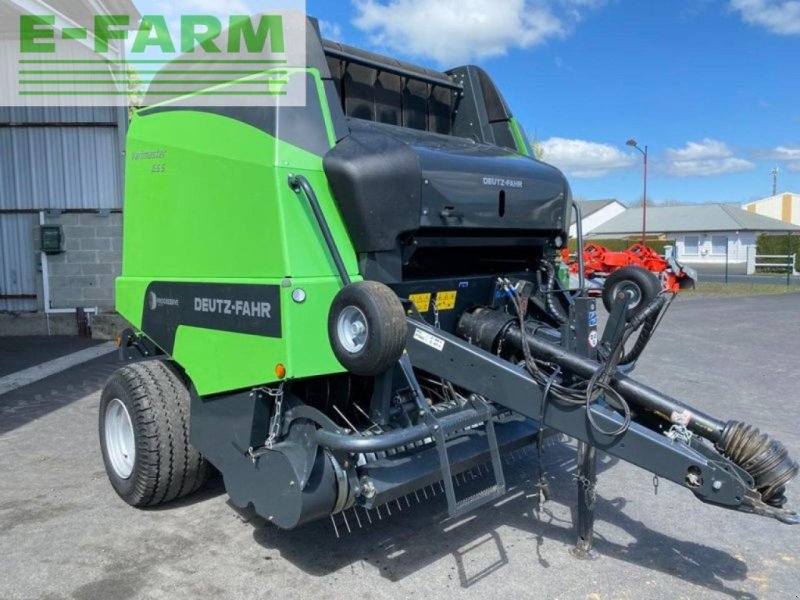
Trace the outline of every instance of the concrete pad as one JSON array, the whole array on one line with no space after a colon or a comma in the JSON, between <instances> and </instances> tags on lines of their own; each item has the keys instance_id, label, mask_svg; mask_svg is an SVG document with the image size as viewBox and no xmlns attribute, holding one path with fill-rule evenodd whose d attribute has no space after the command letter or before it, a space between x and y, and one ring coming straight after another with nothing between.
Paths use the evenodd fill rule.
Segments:
<instances>
[{"instance_id":1,"label":"concrete pad","mask_svg":"<svg viewBox=\"0 0 800 600\"><path fill-rule=\"evenodd\" d=\"M553 499L538 513L534 500L537 470L531 459L521 459L508 469L512 490L497 508L485 507L455 524L445 520L446 507L441 495L388 514L359 530L337 539L328 520L288 532L278 530L246 511L236 511L229 505L219 480L189 499L154 510L136 511L117 498L106 479L97 436L97 410L102 384L117 366L113 353L0 397L0 599L98 599L291 598L320 600L348 598L551 598L556 599L795 598L800 588L800 530L762 518L701 504L686 490L662 481L655 495L651 474L603 456L597 493L597 561L576 561L568 552L574 541L572 514L576 496L574 448L560 443L546 450L544 465L553 488ZM751 421L782 440L794 457L800 457L800 404L797 397L800 347L800 296L677 300L641 361L635 377L717 416ZM788 487L789 504L800 508L800 483Z\"/></svg>"},{"instance_id":2,"label":"concrete pad","mask_svg":"<svg viewBox=\"0 0 800 600\"><path fill-rule=\"evenodd\" d=\"M0 337L0 377L22 370L65 355L97 345L99 342L90 339L73 336L45 336L20 336Z\"/></svg>"},{"instance_id":3,"label":"concrete pad","mask_svg":"<svg viewBox=\"0 0 800 600\"><path fill-rule=\"evenodd\" d=\"M118 349L117 344L113 342L107 342L89 347L30 367L22 370L11 373L0 378L0 395L4 394L17 388L25 386L109 353L114 352Z\"/></svg>"}]
</instances>

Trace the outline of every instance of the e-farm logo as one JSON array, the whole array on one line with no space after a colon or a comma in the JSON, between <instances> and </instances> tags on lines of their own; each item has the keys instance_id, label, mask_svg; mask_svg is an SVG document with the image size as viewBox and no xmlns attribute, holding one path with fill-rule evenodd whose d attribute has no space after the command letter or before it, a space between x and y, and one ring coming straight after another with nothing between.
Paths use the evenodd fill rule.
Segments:
<instances>
[{"instance_id":1,"label":"e-farm logo","mask_svg":"<svg viewBox=\"0 0 800 600\"><path fill-rule=\"evenodd\" d=\"M296 76L305 69L306 6L303 0L283 0L279 7L275 1L270 8L256 15L160 15L98 14L73 18L62 14L18 14L17 74L4 78L12 84L5 92L0 91L0 105L87 105L148 105L168 101L189 105L235 106L243 105L264 105L300 106L305 104L306 75Z\"/></svg>"},{"instance_id":2,"label":"e-farm logo","mask_svg":"<svg viewBox=\"0 0 800 600\"><path fill-rule=\"evenodd\" d=\"M71 28L62 30L62 39L67 40L88 39L91 33L96 54L101 54L109 51L109 41L114 40L127 40L131 34L133 38L131 54L143 54L153 47L165 53L176 53L178 48L184 53L192 53L199 47L210 53L219 53L223 51L218 41L223 31L223 24L218 17L207 15L187 15L180 17L180 43L176 44L165 16L149 15L144 17L133 32L129 31L132 25L130 15L96 15L94 19L94 28L91 32L86 28ZM254 18L243 15L230 16L226 45L228 53L241 53L243 44L249 54L263 54L269 40L269 54L285 55L285 40L282 15L263 15L256 17L257 25L253 23ZM56 53L55 15L20 15L20 33L21 53ZM286 60L270 61L280 63Z\"/></svg>"}]
</instances>

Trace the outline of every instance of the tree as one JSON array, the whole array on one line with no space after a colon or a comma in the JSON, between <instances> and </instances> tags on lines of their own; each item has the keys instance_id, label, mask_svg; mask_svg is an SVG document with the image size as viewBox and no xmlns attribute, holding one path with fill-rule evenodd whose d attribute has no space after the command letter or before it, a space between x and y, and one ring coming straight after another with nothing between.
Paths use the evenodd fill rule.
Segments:
<instances>
[{"instance_id":1,"label":"tree","mask_svg":"<svg viewBox=\"0 0 800 600\"><path fill-rule=\"evenodd\" d=\"M144 99L144 86L140 75L136 67L131 64L127 64L125 68L126 87L128 94L129 110L131 118L134 110L140 108Z\"/></svg>"},{"instance_id":2,"label":"tree","mask_svg":"<svg viewBox=\"0 0 800 600\"><path fill-rule=\"evenodd\" d=\"M538 137L538 133L536 131L533 138L530 141L530 145L534 153L534 157L538 160L543 160L545 155L545 151L543 146L541 142Z\"/></svg>"}]
</instances>

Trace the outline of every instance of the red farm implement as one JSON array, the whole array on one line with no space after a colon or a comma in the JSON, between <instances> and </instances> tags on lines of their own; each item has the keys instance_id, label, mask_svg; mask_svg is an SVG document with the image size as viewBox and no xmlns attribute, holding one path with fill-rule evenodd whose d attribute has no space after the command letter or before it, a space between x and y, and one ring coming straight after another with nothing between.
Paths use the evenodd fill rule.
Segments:
<instances>
[{"instance_id":1,"label":"red farm implement","mask_svg":"<svg viewBox=\"0 0 800 600\"><path fill-rule=\"evenodd\" d=\"M664 258L654 250L641 243L636 243L624 251L613 251L596 243L587 243L583 249L584 276L591 291L596 295L602 295L605 306L609 309L615 297L621 292L628 290L632 293L634 304L639 304L643 300L648 303L648 298L656 295L662 290L677 292L682 289L694 287L697 277L696 271L681 264L672 257ZM570 259L569 253L565 249L564 258L573 276L578 274L578 261Z\"/></svg>"}]
</instances>

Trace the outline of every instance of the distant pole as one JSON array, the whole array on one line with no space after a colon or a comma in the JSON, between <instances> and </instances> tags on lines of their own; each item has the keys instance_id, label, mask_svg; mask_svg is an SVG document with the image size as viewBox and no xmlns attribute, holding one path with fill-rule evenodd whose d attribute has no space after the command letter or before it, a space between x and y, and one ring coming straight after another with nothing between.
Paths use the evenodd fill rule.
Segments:
<instances>
[{"instance_id":1,"label":"distant pole","mask_svg":"<svg viewBox=\"0 0 800 600\"><path fill-rule=\"evenodd\" d=\"M725 269L725 281L726 285L728 283L729 269L729 240L726 236L726 251L725 256L726 254Z\"/></svg>"},{"instance_id":2,"label":"distant pole","mask_svg":"<svg viewBox=\"0 0 800 600\"><path fill-rule=\"evenodd\" d=\"M778 167L774 167L771 172L773 179L772 195L774 196L777 195L777 188L779 169Z\"/></svg>"},{"instance_id":3,"label":"distant pole","mask_svg":"<svg viewBox=\"0 0 800 600\"><path fill-rule=\"evenodd\" d=\"M644 159L643 193L643 212L642 235L642 244L646 246L647 218L646 220L647 210L647 186L648 164L648 146L645 144Z\"/></svg>"},{"instance_id":4,"label":"distant pole","mask_svg":"<svg viewBox=\"0 0 800 600\"><path fill-rule=\"evenodd\" d=\"M787 286L791 286L791 276L794 270L794 263L792 260L792 251L791 234L790 230L787 234Z\"/></svg>"},{"instance_id":5,"label":"distant pole","mask_svg":"<svg viewBox=\"0 0 800 600\"><path fill-rule=\"evenodd\" d=\"M648 146L644 145L644 150L639 146L635 139L629 139L625 144L636 149L643 155L644 166L643 173L643 204L642 227L642 244L646 246L646 241L647 223L646 219L647 209L647 188L648 166Z\"/></svg>"}]
</instances>

